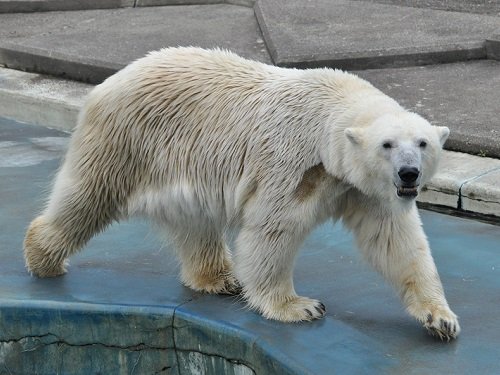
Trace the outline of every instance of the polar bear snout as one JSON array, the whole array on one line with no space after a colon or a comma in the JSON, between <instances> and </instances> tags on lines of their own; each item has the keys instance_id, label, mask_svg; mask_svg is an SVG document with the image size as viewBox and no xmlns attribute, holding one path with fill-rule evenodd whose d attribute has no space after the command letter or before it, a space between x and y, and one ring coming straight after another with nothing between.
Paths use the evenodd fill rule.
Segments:
<instances>
[{"instance_id":1,"label":"polar bear snout","mask_svg":"<svg viewBox=\"0 0 500 375\"><path fill-rule=\"evenodd\" d=\"M404 166L398 171L398 175L402 181L406 184L410 185L414 185L420 175L420 171L415 167Z\"/></svg>"},{"instance_id":2,"label":"polar bear snout","mask_svg":"<svg viewBox=\"0 0 500 375\"><path fill-rule=\"evenodd\" d=\"M420 172L418 168L408 166L404 166L398 170L398 175L401 182L396 185L397 191L397 196L401 197L415 198L418 194L418 189L420 176Z\"/></svg>"}]
</instances>

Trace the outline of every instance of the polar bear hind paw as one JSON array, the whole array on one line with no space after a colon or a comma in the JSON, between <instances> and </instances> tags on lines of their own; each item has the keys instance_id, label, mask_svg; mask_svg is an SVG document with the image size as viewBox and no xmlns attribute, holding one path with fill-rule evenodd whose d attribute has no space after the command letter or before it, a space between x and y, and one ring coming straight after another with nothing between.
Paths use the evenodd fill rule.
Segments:
<instances>
[{"instance_id":1,"label":"polar bear hind paw","mask_svg":"<svg viewBox=\"0 0 500 375\"><path fill-rule=\"evenodd\" d=\"M24 255L26 267L28 271L31 275L44 278L49 277L54 277L62 275L67 272L68 261L65 256L64 249L70 246L64 242L61 235L49 224L44 216L40 216L33 220L28 229L24 242Z\"/></svg>"}]
</instances>

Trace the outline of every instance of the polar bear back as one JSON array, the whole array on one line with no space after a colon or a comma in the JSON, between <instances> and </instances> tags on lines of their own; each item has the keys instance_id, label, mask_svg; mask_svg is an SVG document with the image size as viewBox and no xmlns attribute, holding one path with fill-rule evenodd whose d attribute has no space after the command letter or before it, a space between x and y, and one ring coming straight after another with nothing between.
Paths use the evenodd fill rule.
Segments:
<instances>
[{"instance_id":1,"label":"polar bear back","mask_svg":"<svg viewBox=\"0 0 500 375\"><path fill-rule=\"evenodd\" d=\"M325 125L333 113L344 111L349 104L349 95L367 91L377 92L370 84L350 74L330 69L317 69L306 71L280 68L245 59L226 51L194 48L169 48L154 52L136 61L108 79L92 91L82 112L73 142L78 144L72 156L86 160L90 158L106 160L114 168L105 176L110 180L126 177L127 195L143 186L151 187L172 184L190 186L190 194L212 202L220 201L236 209L241 200L238 196L256 184L279 184L283 190L292 189L307 168L320 162L320 149Z\"/></svg>"}]
</instances>

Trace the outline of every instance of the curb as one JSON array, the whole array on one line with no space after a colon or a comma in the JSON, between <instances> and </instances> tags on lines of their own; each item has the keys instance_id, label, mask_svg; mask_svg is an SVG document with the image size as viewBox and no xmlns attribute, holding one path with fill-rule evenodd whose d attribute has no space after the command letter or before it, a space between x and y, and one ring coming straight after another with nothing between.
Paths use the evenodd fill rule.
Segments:
<instances>
[{"instance_id":1,"label":"curb","mask_svg":"<svg viewBox=\"0 0 500 375\"><path fill-rule=\"evenodd\" d=\"M487 56L489 59L500 60L500 35L497 35L486 40L485 46L487 52Z\"/></svg>"},{"instance_id":2,"label":"curb","mask_svg":"<svg viewBox=\"0 0 500 375\"><path fill-rule=\"evenodd\" d=\"M193 367L191 359L195 357L198 365L209 368L213 366L218 373L250 374L254 373L277 373L285 375L299 375L307 373L292 359L248 330L231 326L228 322L210 319L191 310L183 304L162 307L154 306L132 306L108 304L103 305L78 302L38 301L20 301L3 299L0 317L0 325L10 329L0 333L0 346L3 350L2 364L12 373L50 373L56 368L65 373L116 373L121 369L133 369L140 373L163 373L164 369L175 368L182 374L190 373ZM36 360L43 355L47 356L44 364ZM62 360L62 356L71 356L71 362ZM218 337L218 342L214 343L211 337ZM224 346L230 341L230 349ZM61 326L60 321L68 323ZM125 330L128 335L121 335ZM143 355L145 360L139 361Z\"/></svg>"},{"instance_id":3,"label":"curb","mask_svg":"<svg viewBox=\"0 0 500 375\"><path fill-rule=\"evenodd\" d=\"M255 0L163 0L88 0L84 2L80 0L67 0L19 1L0 1L0 13L27 13L38 12L61 11L70 11L100 9L113 9L127 7L169 6L176 5L201 5L225 3L250 7L254 4Z\"/></svg>"},{"instance_id":4,"label":"curb","mask_svg":"<svg viewBox=\"0 0 500 375\"><path fill-rule=\"evenodd\" d=\"M463 153L444 150L438 171L431 181L424 187L417 201L426 205L445 207L466 214L478 214L487 216L490 220L499 222L500 216L500 160L491 158L475 156Z\"/></svg>"},{"instance_id":5,"label":"curb","mask_svg":"<svg viewBox=\"0 0 500 375\"><path fill-rule=\"evenodd\" d=\"M76 124L78 113L84 102L85 96L94 86L88 84L8 69L0 68L0 116L14 119L21 122L29 123L34 125L49 126L58 130L71 131Z\"/></svg>"},{"instance_id":6,"label":"curb","mask_svg":"<svg viewBox=\"0 0 500 375\"><path fill-rule=\"evenodd\" d=\"M68 57L59 53L31 47L17 46L6 43L0 47L0 57L2 63L12 69L16 69L36 72L66 79L70 79L93 84L98 84L104 81L108 77L114 74L125 66L121 64L108 63L94 59Z\"/></svg>"},{"instance_id":7,"label":"curb","mask_svg":"<svg viewBox=\"0 0 500 375\"><path fill-rule=\"evenodd\" d=\"M3 68L0 68L0 116L14 119L22 122L49 127L69 132L75 127L78 113L84 102L85 97L94 86L88 84ZM500 216L500 160L491 158L475 156L463 153L444 150L438 173L423 189L417 201L425 206L450 209L459 214L470 215L482 215L489 221L499 222Z\"/></svg>"}]
</instances>

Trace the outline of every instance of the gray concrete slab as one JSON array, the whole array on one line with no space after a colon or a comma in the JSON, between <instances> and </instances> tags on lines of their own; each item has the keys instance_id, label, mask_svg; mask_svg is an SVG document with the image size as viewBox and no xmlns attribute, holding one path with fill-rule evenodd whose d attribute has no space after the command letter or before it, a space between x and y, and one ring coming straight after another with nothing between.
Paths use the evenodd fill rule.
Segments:
<instances>
[{"instance_id":1,"label":"gray concrete slab","mask_svg":"<svg viewBox=\"0 0 500 375\"><path fill-rule=\"evenodd\" d=\"M497 0L356 0L358 1L373 2L383 4L389 4L414 7L435 9L440 10L464 12L473 13L493 15L500 15L500 2Z\"/></svg>"},{"instance_id":2,"label":"gray concrete slab","mask_svg":"<svg viewBox=\"0 0 500 375\"><path fill-rule=\"evenodd\" d=\"M500 60L500 35L496 35L487 39L486 44L487 55L489 59L491 59Z\"/></svg>"},{"instance_id":3,"label":"gray concrete slab","mask_svg":"<svg viewBox=\"0 0 500 375\"><path fill-rule=\"evenodd\" d=\"M234 0L230 1L216 0L0 0L0 13L36 12L57 11L85 10L96 9L109 9L127 7L156 6L177 5L209 4L224 3L233 3L237 2L249 6L253 5L253 0Z\"/></svg>"},{"instance_id":4,"label":"gray concrete slab","mask_svg":"<svg viewBox=\"0 0 500 375\"><path fill-rule=\"evenodd\" d=\"M122 7L130 7L134 6L134 0L0 0L0 13L32 12L59 11L74 10L97 9L104 9Z\"/></svg>"},{"instance_id":5,"label":"gray concrete slab","mask_svg":"<svg viewBox=\"0 0 500 375\"><path fill-rule=\"evenodd\" d=\"M274 63L283 66L310 67L326 66L339 67L347 69L361 69L392 66L400 66L447 62L481 58L486 56L484 41L487 37L494 34L500 28L498 17L397 6L365 2L341 0L319 0L311 2L305 2L301 0L259 0L255 5L256 15Z\"/></svg>"},{"instance_id":6,"label":"gray concrete slab","mask_svg":"<svg viewBox=\"0 0 500 375\"><path fill-rule=\"evenodd\" d=\"M223 0L135 0L135 6L157 6L180 5L184 5L205 4L214 4L228 2Z\"/></svg>"},{"instance_id":7,"label":"gray concrete slab","mask_svg":"<svg viewBox=\"0 0 500 375\"><path fill-rule=\"evenodd\" d=\"M445 146L447 149L500 158L500 119L498 112L500 105L500 62L495 60L484 60L472 62L392 69L386 69L358 71L359 75L368 80L387 94L400 102L406 107L413 110L427 118L434 124L448 126L451 131L450 136Z\"/></svg>"},{"instance_id":8,"label":"gray concrete slab","mask_svg":"<svg viewBox=\"0 0 500 375\"><path fill-rule=\"evenodd\" d=\"M88 84L32 73L28 73L10 69L0 68L0 116L15 119L19 121L37 125L48 126L58 129L69 131L76 127L78 113L83 105L85 97L94 86Z\"/></svg>"},{"instance_id":9,"label":"gray concrete slab","mask_svg":"<svg viewBox=\"0 0 500 375\"><path fill-rule=\"evenodd\" d=\"M218 5L127 8L107 10L12 14L0 14L0 64L17 69L26 70L50 74L88 82L97 83L117 70L150 51L170 46L183 46L190 45L208 48L218 47L230 49L246 57L265 62L271 62L252 9L248 7L223 4Z\"/></svg>"},{"instance_id":10,"label":"gray concrete slab","mask_svg":"<svg viewBox=\"0 0 500 375\"><path fill-rule=\"evenodd\" d=\"M423 188L417 199L421 203L426 205L447 207L462 213L466 212L483 215L493 215L500 219L500 160L492 158L473 156L467 154L450 151L444 151L436 174Z\"/></svg>"},{"instance_id":11,"label":"gray concrete slab","mask_svg":"<svg viewBox=\"0 0 500 375\"><path fill-rule=\"evenodd\" d=\"M461 201L462 209L471 212L479 212L490 215L494 215L500 217L500 202L499 198L500 194L500 164L497 168L487 173L480 175L464 184L461 189L462 200Z\"/></svg>"}]
</instances>

